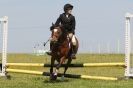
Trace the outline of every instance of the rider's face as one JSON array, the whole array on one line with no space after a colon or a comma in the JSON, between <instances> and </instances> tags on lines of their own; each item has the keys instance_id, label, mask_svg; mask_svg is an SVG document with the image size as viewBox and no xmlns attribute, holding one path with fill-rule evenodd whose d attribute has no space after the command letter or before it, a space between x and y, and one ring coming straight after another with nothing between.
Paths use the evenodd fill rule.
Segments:
<instances>
[{"instance_id":1,"label":"rider's face","mask_svg":"<svg viewBox=\"0 0 133 88\"><path fill-rule=\"evenodd\" d=\"M72 10L68 10L68 13L71 14L72 12Z\"/></svg>"},{"instance_id":2,"label":"rider's face","mask_svg":"<svg viewBox=\"0 0 133 88\"><path fill-rule=\"evenodd\" d=\"M67 12L68 14L72 14L72 10L68 10Z\"/></svg>"}]
</instances>

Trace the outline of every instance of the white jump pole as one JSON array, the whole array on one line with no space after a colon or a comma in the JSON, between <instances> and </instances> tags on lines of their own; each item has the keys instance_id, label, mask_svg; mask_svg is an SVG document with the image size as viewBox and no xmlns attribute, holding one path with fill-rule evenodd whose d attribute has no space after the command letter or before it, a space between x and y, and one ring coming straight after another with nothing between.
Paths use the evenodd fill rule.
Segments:
<instances>
[{"instance_id":1,"label":"white jump pole","mask_svg":"<svg viewBox=\"0 0 133 88\"><path fill-rule=\"evenodd\" d=\"M3 32L3 36L2 40L3 38L2 52L2 66L0 76L5 76L6 74L6 69L7 55L7 44L8 30L8 18L9 17L5 16L0 19L0 20L2 27Z\"/></svg>"}]
</instances>

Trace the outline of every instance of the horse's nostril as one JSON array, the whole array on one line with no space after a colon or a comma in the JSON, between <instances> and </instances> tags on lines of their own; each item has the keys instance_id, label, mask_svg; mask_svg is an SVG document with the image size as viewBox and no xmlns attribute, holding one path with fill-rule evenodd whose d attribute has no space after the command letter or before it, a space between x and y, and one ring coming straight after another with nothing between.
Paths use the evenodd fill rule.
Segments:
<instances>
[{"instance_id":1,"label":"horse's nostril","mask_svg":"<svg viewBox=\"0 0 133 88\"><path fill-rule=\"evenodd\" d=\"M52 38L51 43L57 43L57 40L53 39Z\"/></svg>"},{"instance_id":2,"label":"horse's nostril","mask_svg":"<svg viewBox=\"0 0 133 88\"><path fill-rule=\"evenodd\" d=\"M54 41L57 42L57 40Z\"/></svg>"}]
</instances>

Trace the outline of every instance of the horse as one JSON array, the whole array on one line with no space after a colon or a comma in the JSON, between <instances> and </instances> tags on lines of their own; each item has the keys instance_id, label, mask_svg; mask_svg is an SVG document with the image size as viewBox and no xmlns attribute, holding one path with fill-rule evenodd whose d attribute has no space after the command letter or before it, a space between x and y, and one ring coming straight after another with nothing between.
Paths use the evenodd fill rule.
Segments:
<instances>
[{"instance_id":1,"label":"horse","mask_svg":"<svg viewBox=\"0 0 133 88\"><path fill-rule=\"evenodd\" d=\"M67 32L64 31L63 27L59 26L55 27L50 31L52 32L51 35L50 45L51 55L51 60L50 75L50 80L55 80L57 79L58 71L62 64L65 63L65 62L67 58L66 66L65 64L64 72L62 76L63 77L64 77L67 70L72 61L72 55L71 57L72 53L73 48L72 50L72 44L69 38L68 37ZM53 69L55 61L59 62L58 63L56 67L55 66L55 71L53 71ZM77 42L76 49L78 51L79 44L77 38L76 39L76 44Z\"/></svg>"}]
</instances>

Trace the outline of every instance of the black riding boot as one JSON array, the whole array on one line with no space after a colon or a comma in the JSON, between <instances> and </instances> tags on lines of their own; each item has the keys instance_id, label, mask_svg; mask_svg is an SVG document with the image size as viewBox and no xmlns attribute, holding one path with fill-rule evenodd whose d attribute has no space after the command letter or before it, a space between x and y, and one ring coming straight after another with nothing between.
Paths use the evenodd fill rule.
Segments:
<instances>
[{"instance_id":1,"label":"black riding boot","mask_svg":"<svg viewBox=\"0 0 133 88\"><path fill-rule=\"evenodd\" d=\"M51 50L50 50L46 52L49 56L50 55L52 54Z\"/></svg>"},{"instance_id":2,"label":"black riding boot","mask_svg":"<svg viewBox=\"0 0 133 88\"><path fill-rule=\"evenodd\" d=\"M76 46L73 45L72 48L72 59L76 59L76 56L77 50Z\"/></svg>"},{"instance_id":3,"label":"black riding boot","mask_svg":"<svg viewBox=\"0 0 133 88\"><path fill-rule=\"evenodd\" d=\"M49 55L52 55L52 44L50 42L50 50L47 52L45 52Z\"/></svg>"}]
</instances>

